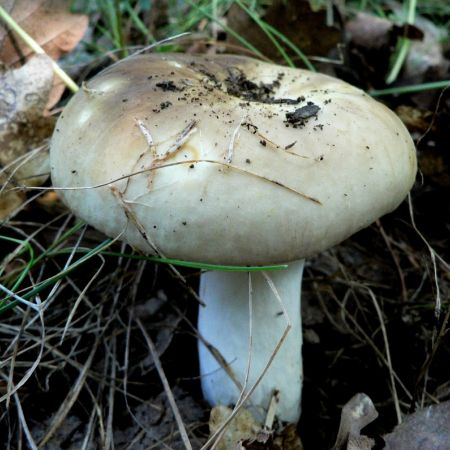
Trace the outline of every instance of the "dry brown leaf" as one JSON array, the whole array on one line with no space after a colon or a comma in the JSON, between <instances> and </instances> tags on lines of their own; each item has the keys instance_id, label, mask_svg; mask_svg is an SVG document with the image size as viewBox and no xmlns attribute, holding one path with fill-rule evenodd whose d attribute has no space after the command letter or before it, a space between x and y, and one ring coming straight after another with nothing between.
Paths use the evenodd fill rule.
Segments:
<instances>
[{"instance_id":1,"label":"dry brown leaf","mask_svg":"<svg viewBox=\"0 0 450 450\"><path fill-rule=\"evenodd\" d=\"M47 191L36 199L36 203L38 204L40 208L48 212L53 216L55 216L67 212L67 208L62 201L59 195L54 191Z\"/></svg>"},{"instance_id":2,"label":"dry brown leaf","mask_svg":"<svg viewBox=\"0 0 450 450\"><path fill-rule=\"evenodd\" d=\"M411 132L415 131L421 133L425 133L428 129L432 123L433 113L430 111L424 110L411 106L404 105L400 105L395 110L397 114L403 122Z\"/></svg>"},{"instance_id":3,"label":"dry brown leaf","mask_svg":"<svg viewBox=\"0 0 450 450\"><path fill-rule=\"evenodd\" d=\"M26 64L20 68L8 71L0 75L1 90L0 95L0 163L7 173L12 174L16 180L23 184L30 185L45 182L49 170L47 153L39 150L50 136L53 130L55 118L43 115L43 113L53 81L53 73L50 59L44 55L40 55L33 58ZM31 155L29 151L34 151L35 155ZM36 178L39 173L44 175Z\"/></svg>"},{"instance_id":4,"label":"dry brown leaf","mask_svg":"<svg viewBox=\"0 0 450 450\"><path fill-rule=\"evenodd\" d=\"M226 427L223 435L217 447L217 450L303 450L302 443L297 433L296 424L289 424L281 430L274 431L268 430L259 423L248 410L242 408L233 419ZM210 435L212 435L218 431L228 418L232 412L230 408L223 406L216 406L211 410L209 423Z\"/></svg>"},{"instance_id":5,"label":"dry brown leaf","mask_svg":"<svg viewBox=\"0 0 450 450\"><path fill-rule=\"evenodd\" d=\"M283 430L274 437L272 446L274 450L303 450L303 446L297 431L295 424L288 424Z\"/></svg>"},{"instance_id":6,"label":"dry brown leaf","mask_svg":"<svg viewBox=\"0 0 450 450\"><path fill-rule=\"evenodd\" d=\"M87 28L88 20L87 16L79 14L73 14L69 12L71 2L66 0L16 0L10 14L16 21L45 51L47 55L56 60L63 54L71 51L81 39ZM0 53L0 58L6 65L14 65L33 55L33 51L21 40L10 33L3 43ZM3 28L0 32L0 43L6 32Z\"/></svg>"},{"instance_id":7,"label":"dry brown leaf","mask_svg":"<svg viewBox=\"0 0 450 450\"><path fill-rule=\"evenodd\" d=\"M378 417L378 413L370 398L365 393L358 393L349 400L344 406L341 413L341 419L337 438L333 450L371 450L375 444L373 440L360 434L362 429Z\"/></svg>"},{"instance_id":8,"label":"dry brown leaf","mask_svg":"<svg viewBox=\"0 0 450 450\"><path fill-rule=\"evenodd\" d=\"M53 72L50 59L44 54L33 58L20 68L0 73L0 172L3 177L2 182L5 186L2 193L0 213L0 218L4 218L14 209L18 206L16 202L23 201L21 195L5 195L13 179L17 183L28 185L40 185L48 178L49 169L46 145L48 139L53 131L55 118L43 115L44 110L52 84Z\"/></svg>"},{"instance_id":9,"label":"dry brown leaf","mask_svg":"<svg viewBox=\"0 0 450 450\"><path fill-rule=\"evenodd\" d=\"M228 425L218 446L217 445L217 450L232 450L239 447L238 446L243 440L255 440L259 431L261 430L261 426L247 409L242 409ZM209 424L210 435L212 435L219 430L223 423L225 422L232 412L230 408L223 406L216 406L211 410Z\"/></svg>"},{"instance_id":10,"label":"dry brown leaf","mask_svg":"<svg viewBox=\"0 0 450 450\"><path fill-rule=\"evenodd\" d=\"M448 123L448 118L444 112L434 112L424 109L412 106L404 105L400 105L395 110L397 114L406 126L410 132L419 136L429 136L434 145L422 145L419 154L419 167L421 172L439 186L446 188L450 188L450 155L447 149L449 144L443 139L438 137L440 132L445 134L450 128L448 125L446 130L442 125Z\"/></svg>"},{"instance_id":11,"label":"dry brown leaf","mask_svg":"<svg viewBox=\"0 0 450 450\"><path fill-rule=\"evenodd\" d=\"M8 191L0 193L0 221L2 221L8 217L23 203L25 199L25 195L21 192L17 191ZM8 177L0 173L0 186L8 186Z\"/></svg>"},{"instance_id":12,"label":"dry brown leaf","mask_svg":"<svg viewBox=\"0 0 450 450\"><path fill-rule=\"evenodd\" d=\"M347 449L345 450L370 450L374 448L375 442L374 440L366 436L352 436L354 437L350 437L347 445Z\"/></svg>"},{"instance_id":13,"label":"dry brown leaf","mask_svg":"<svg viewBox=\"0 0 450 450\"><path fill-rule=\"evenodd\" d=\"M48 56L55 60L59 59L62 55L72 51L84 35L88 24L88 17L80 14L73 14L69 12L71 0L15 0L10 11L12 17L44 50ZM19 37L12 33L8 33L4 27L0 27L0 61L10 67L15 67L33 56L33 52ZM64 83L55 76L53 89L50 94L47 109L53 107L59 100L65 88Z\"/></svg>"},{"instance_id":14,"label":"dry brown leaf","mask_svg":"<svg viewBox=\"0 0 450 450\"><path fill-rule=\"evenodd\" d=\"M9 15L14 5L15 1L16 0L1 0L0 5ZM6 35L7 34L5 29L1 25L0 27L0 46L2 45L2 41Z\"/></svg>"}]
</instances>

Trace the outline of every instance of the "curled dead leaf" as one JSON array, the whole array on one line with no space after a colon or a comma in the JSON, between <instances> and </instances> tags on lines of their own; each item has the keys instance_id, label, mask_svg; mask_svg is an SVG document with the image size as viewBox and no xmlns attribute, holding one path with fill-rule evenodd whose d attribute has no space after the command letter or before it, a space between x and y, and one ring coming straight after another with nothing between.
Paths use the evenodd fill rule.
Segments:
<instances>
[{"instance_id":1,"label":"curled dead leaf","mask_svg":"<svg viewBox=\"0 0 450 450\"><path fill-rule=\"evenodd\" d=\"M303 446L297 431L295 424L288 424L283 430L274 437L273 444L273 450L303 450Z\"/></svg>"},{"instance_id":2,"label":"curled dead leaf","mask_svg":"<svg viewBox=\"0 0 450 450\"><path fill-rule=\"evenodd\" d=\"M23 184L30 185L44 182L48 177L49 170L47 153L43 150L45 142L50 136L53 130L55 121L53 117L44 116L43 112L50 92L53 75L50 59L42 54L33 58L25 66L0 74L0 83L2 87L0 95L0 163L6 172L13 175L16 180Z\"/></svg>"},{"instance_id":3,"label":"curled dead leaf","mask_svg":"<svg viewBox=\"0 0 450 450\"><path fill-rule=\"evenodd\" d=\"M25 199L25 195L19 191L10 191L2 190L4 186L8 186L8 177L0 173L0 222L8 217L17 209L18 209Z\"/></svg>"},{"instance_id":4,"label":"curled dead leaf","mask_svg":"<svg viewBox=\"0 0 450 450\"><path fill-rule=\"evenodd\" d=\"M244 440L252 440L256 439L258 433L261 429L261 426L247 409L242 409L231 422L227 426L219 444L216 448L219 450L231 450L240 447L236 447ZM223 406L216 406L211 410L209 424L210 435L212 435L219 430L231 414L232 410L230 408Z\"/></svg>"},{"instance_id":5,"label":"curled dead leaf","mask_svg":"<svg viewBox=\"0 0 450 450\"><path fill-rule=\"evenodd\" d=\"M304 450L295 424L289 424L285 427L277 431L271 430L259 423L253 416L250 411L243 408L238 413L226 427L216 450ZM210 435L212 435L218 431L233 412L230 408L223 406L216 406L211 410L209 423Z\"/></svg>"},{"instance_id":6,"label":"curled dead leaf","mask_svg":"<svg viewBox=\"0 0 450 450\"><path fill-rule=\"evenodd\" d=\"M56 60L73 50L86 32L88 24L88 19L86 15L70 13L71 0L15 0L10 7L9 13L13 18L44 50L49 57ZM24 63L34 55L33 51L19 38L13 33L8 31L5 27L0 27L0 61L8 67L16 67ZM59 100L65 89L65 84L56 76L53 81L53 87L49 95L46 109L52 108Z\"/></svg>"},{"instance_id":7,"label":"curled dead leaf","mask_svg":"<svg viewBox=\"0 0 450 450\"><path fill-rule=\"evenodd\" d=\"M378 417L378 413L370 398L365 393L358 393L349 400L344 406L341 413L341 419L337 438L333 450L371 450L375 443L372 439L360 434L362 429Z\"/></svg>"},{"instance_id":8,"label":"curled dead leaf","mask_svg":"<svg viewBox=\"0 0 450 450\"><path fill-rule=\"evenodd\" d=\"M5 218L13 210L17 208L19 202L23 201L23 194L9 193L9 187L15 183L23 185L40 185L48 179L49 167L47 142L54 128L55 118L43 115L52 84L53 76L51 61L46 55L40 55L31 59L23 66L0 74L0 173L2 177L2 184L0 218Z\"/></svg>"},{"instance_id":9,"label":"curled dead leaf","mask_svg":"<svg viewBox=\"0 0 450 450\"><path fill-rule=\"evenodd\" d=\"M11 15L16 21L45 51L48 56L55 60L63 54L71 51L81 39L87 29L88 19L85 15L70 13L70 1L64 0L16 0L10 11ZM32 50L22 41L4 29L0 33L0 40L3 44L0 50L0 59L5 64L11 66L30 58L33 54Z\"/></svg>"}]
</instances>

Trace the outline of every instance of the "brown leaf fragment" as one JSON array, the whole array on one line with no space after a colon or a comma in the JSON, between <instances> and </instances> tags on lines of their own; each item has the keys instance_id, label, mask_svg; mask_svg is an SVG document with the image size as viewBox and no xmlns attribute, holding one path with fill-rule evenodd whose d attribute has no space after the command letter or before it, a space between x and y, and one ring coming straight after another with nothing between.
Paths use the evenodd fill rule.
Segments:
<instances>
[{"instance_id":1,"label":"brown leaf fragment","mask_svg":"<svg viewBox=\"0 0 450 450\"><path fill-rule=\"evenodd\" d=\"M15 0L9 12L13 18L44 50L49 57L56 60L73 50L85 33L88 25L88 16L70 13L70 0ZM16 67L24 63L34 55L33 51L28 47L26 43L15 34L4 27L0 26L0 62L9 67ZM61 98L66 86L59 77L54 77L53 82L53 87L50 92L47 104L47 109L52 108Z\"/></svg>"},{"instance_id":2,"label":"brown leaf fragment","mask_svg":"<svg viewBox=\"0 0 450 450\"><path fill-rule=\"evenodd\" d=\"M52 84L53 74L50 59L44 55L33 57L25 66L0 74L0 164L7 173L13 175L16 181L22 184L30 185L41 184L49 177L48 156L45 150L45 145L53 130L55 118L42 115L44 110Z\"/></svg>"},{"instance_id":3,"label":"brown leaf fragment","mask_svg":"<svg viewBox=\"0 0 450 450\"><path fill-rule=\"evenodd\" d=\"M8 189L8 177L0 173L0 222L8 218L25 200L25 196L22 192L18 191L1 191L5 185Z\"/></svg>"},{"instance_id":4,"label":"brown leaf fragment","mask_svg":"<svg viewBox=\"0 0 450 450\"><path fill-rule=\"evenodd\" d=\"M7 183L0 195L5 196L9 188L8 184L13 180L19 184L28 185L40 185L46 181L49 171L47 145L47 141L53 131L55 118L42 115L44 110L52 84L53 76L51 61L47 56L41 55L33 58L26 64L19 68L0 73L0 172L3 176L3 183ZM17 202L21 196L13 195L7 196ZM6 202L5 197L1 201ZM10 204L11 199L6 203Z\"/></svg>"},{"instance_id":5,"label":"brown leaf fragment","mask_svg":"<svg viewBox=\"0 0 450 450\"><path fill-rule=\"evenodd\" d=\"M280 430L270 430L260 424L253 416L249 410L241 409L231 422L227 425L216 450L304 450L299 436L295 424L289 424ZM232 412L230 408L222 406L216 406L211 411L209 423L210 435L212 435L220 429Z\"/></svg>"},{"instance_id":6,"label":"brown leaf fragment","mask_svg":"<svg viewBox=\"0 0 450 450\"><path fill-rule=\"evenodd\" d=\"M55 216L62 213L67 212L67 208L64 204L59 195L54 191L47 191L36 199L36 203L40 206L39 207L48 212L52 215Z\"/></svg>"},{"instance_id":7,"label":"brown leaf fragment","mask_svg":"<svg viewBox=\"0 0 450 450\"><path fill-rule=\"evenodd\" d=\"M374 446L374 441L360 434L362 429L378 417L378 413L370 398L365 393L358 393L349 400L344 406L341 413L341 419L337 438L333 450L369 450Z\"/></svg>"},{"instance_id":8,"label":"brown leaf fragment","mask_svg":"<svg viewBox=\"0 0 450 450\"><path fill-rule=\"evenodd\" d=\"M384 437L386 443L385 450L450 450L450 400L437 405L433 405L419 410L405 418L402 424L398 425L393 432Z\"/></svg>"},{"instance_id":9,"label":"brown leaf fragment","mask_svg":"<svg viewBox=\"0 0 450 450\"><path fill-rule=\"evenodd\" d=\"M9 14L11 11L11 10L13 7L16 0L2 0L1 5L4 10ZM2 42L1 37L2 35L3 37L4 33L0 28L0 46Z\"/></svg>"},{"instance_id":10,"label":"brown leaf fragment","mask_svg":"<svg viewBox=\"0 0 450 450\"><path fill-rule=\"evenodd\" d=\"M411 132L416 131L421 133L425 133L428 129L432 121L433 114L431 111L423 110L410 106L404 105L400 105L395 110L397 114L403 122Z\"/></svg>"},{"instance_id":11,"label":"brown leaf fragment","mask_svg":"<svg viewBox=\"0 0 450 450\"><path fill-rule=\"evenodd\" d=\"M288 424L281 432L276 435L273 441L273 450L303 450L303 446L299 436L295 424Z\"/></svg>"},{"instance_id":12,"label":"brown leaf fragment","mask_svg":"<svg viewBox=\"0 0 450 450\"><path fill-rule=\"evenodd\" d=\"M219 444L216 448L219 450L231 450L241 448L245 448L240 444L245 440L255 440L259 431L261 430L261 426L247 409L242 409L227 426ZM216 406L211 410L209 424L210 435L212 435L218 431L231 414L232 410L230 408L223 406Z\"/></svg>"},{"instance_id":13,"label":"brown leaf fragment","mask_svg":"<svg viewBox=\"0 0 450 450\"><path fill-rule=\"evenodd\" d=\"M47 55L56 60L63 54L71 51L77 44L83 36L87 28L88 16L70 13L70 0L16 0L10 14L19 25L43 48ZM5 38L0 51L0 59L4 64L13 65L31 57L34 53L23 41L3 28L0 32L0 42Z\"/></svg>"},{"instance_id":14,"label":"brown leaf fragment","mask_svg":"<svg viewBox=\"0 0 450 450\"><path fill-rule=\"evenodd\" d=\"M349 438L347 445L346 450L370 450L374 447L375 443L376 442L372 439L366 436L353 436Z\"/></svg>"},{"instance_id":15,"label":"brown leaf fragment","mask_svg":"<svg viewBox=\"0 0 450 450\"><path fill-rule=\"evenodd\" d=\"M410 131L421 143L418 155L420 172L431 179L436 184L444 188L450 188L450 154L447 149L448 145L446 138L450 129L449 115L444 106L441 111L433 112L425 109L404 105L400 105L395 110L397 114Z\"/></svg>"}]
</instances>

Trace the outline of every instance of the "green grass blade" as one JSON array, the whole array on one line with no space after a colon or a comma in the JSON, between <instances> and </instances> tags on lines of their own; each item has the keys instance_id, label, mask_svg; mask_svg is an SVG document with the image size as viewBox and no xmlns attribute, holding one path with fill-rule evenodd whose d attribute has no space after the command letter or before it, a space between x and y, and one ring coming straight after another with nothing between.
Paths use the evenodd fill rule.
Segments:
<instances>
[{"instance_id":1,"label":"green grass blade","mask_svg":"<svg viewBox=\"0 0 450 450\"><path fill-rule=\"evenodd\" d=\"M373 90L369 91L369 94L374 97L377 97L387 95L395 95L411 93L424 91L426 90L445 89L450 87L450 80L445 80L441 81L423 83L414 85L393 87L379 90Z\"/></svg>"},{"instance_id":2,"label":"green grass blade","mask_svg":"<svg viewBox=\"0 0 450 450\"><path fill-rule=\"evenodd\" d=\"M239 266L221 265L187 261L170 258L163 258L155 256L149 256L117 252L107 251L101 251L101 255L123 257L131 259L151 261L157 263L174 265L191 268L206 270L231 271L242 272L268 271L281 270L285 269L289 266L286 264L269 265L261 266ZM64 248L52 253L52 257L58 254L66 254L72 252L74 248ZM86 253L91 251L88 248L80 248L76 249L76 253Z\"/></svg>"},{"instance_id":3,"label":"green grass blade","mask_svg":"<svg viewBox=\"0 0 450 450\"><path fill-rule=\"evenodd\" d=\"M397 78L406 59L410 49L411 45L411 40L405 37L399 39L395 56L391 69L386 79L386 83L389 84L393 83ZM408 8L406 22L408 24L413 25L415 21L416 12L417 4L417 0L409 0L408 4Z\"/></svg>"},{"instance_id":4,"label":"green grass blade","mask_svg":"<svg viewBox=\"0 0 450 450\"><path fill-rule=\"evenodd\" d=\"M250 18L255 22L266 35L270 40L280 54L284 59L287 65L291 67L295 67L294 63L284 49L275 38L269 29L263 21L259 17L255 12L251 10L239 0L235 0L235 2L241 9L245 11Z\"/></svg>"},{"instance_id":5,"label":"green grass blade","mask_svg":"<svg viewBox=\"0 0 450 450\"><path fill-rule=\"evenodd\" d=\"M278 30L269 24L264 22L268 30L275 35L298 56L305 65L308 70L315 72L317 71L315 67L304 53L290 40L282 33Z\"/></svg>"},{"instance_id":6,"label":"green grass blade","mask_svg":"<svg viewBox=\"0 0 450 450\"><path fill-rule=\"evenodd\" d=\"M196 9L206 18L218 24L228 33L244 46L260 57L264 58L264 55L255 47L251 43L241 36L236 32L221 21L216 19L214 16L203 8L197 5L191 0L187 0L188 4Z\"/></svg>"}]
</instances>

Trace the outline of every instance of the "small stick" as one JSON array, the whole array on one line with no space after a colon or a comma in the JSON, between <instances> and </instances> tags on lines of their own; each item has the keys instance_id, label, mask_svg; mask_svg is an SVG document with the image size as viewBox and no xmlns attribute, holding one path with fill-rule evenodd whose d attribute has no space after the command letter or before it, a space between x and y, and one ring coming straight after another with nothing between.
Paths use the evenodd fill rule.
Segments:
<instances>
[{"instance_id":1,"label":"small stick","mask_svg":"<svg viewBox=\"0 0 450 450\"><path fill-rule=\"evenodd\" d=\"M136 119L134 119L145 139L149 148L150 148L151 154L155 156L156 152L156 147L152 136L149 129L146 126L142 120L134 118Z\"/></svg>"},{"instance_id":2,"label":"small stick","mask_svg":"<svg viewBox=\"0 0 450 450\"><path fill-rule=\"evenodd\" d=\"M243 116L240 121L236 128L234 130L231 137L230 141L225 158L224 158L227 163L231 164L233 159L234 153L234 146L239 136L239 132L240 128L243 123L246 116Z\"/></svg>"},{"instance_id":3,"label":"small stick","mask_svg":"<svg viewBox=\"0 0 450 450\"><path fill-rule=\"evenodd\" d=\"M402 415L398 396L395 381L393 368L390 353L389 342L385 325L385 321L383 317L382 312L378 303L375 295L370 288L368 289L368 293L372 301L376 311L379 320L383 338L385 346L386 359L389 372L390 379L392 392L394 403L397 419L398 424L402 424Z\"/></svg>"},{"instance_id":4,"label":"small stick","mask_svg":"<svg viewBox=\"0 0 450 450\"><path fill-rule=\"evenodd\" d=\"M46 55L46 53L40 45L24 30L17 23L7 12L1 5L0 8L0 18L2 18L10 28L16 32L19 36L36 54L42 55ZM50 58L52 67L55 74L60 77L60 78L72 92L76 93L79 89L78 85L69 77L69 75L62 70L55 61Z\"/></svg>"},{"instance_id":5,"label":"small stick","mask_svg":"<svg viewBox=\"0 0 450 450\"><path fill-rule=\"evenodd\" d=\"M301 197L318 205L322 205L322 203L319 199L312 197L282 183L276 180L242 168L224 162L207 159L194 159L192 160L176 161L172 163L168 163L136 171L110 180L105 182L89 186L69 187L37 187L20 186L16 188L12 188L6 191L7 192L21 190L19 191L25 190L29 191L36 190L44 191L48 190L59 191L85 190L94 189L110 185L111 184L143 173L172 167L180 165L188 165L202 163L218 165L228 168L247 175L253 176L264 181L274 184Z\"/></svg>"},{"instance_id":6,"label":"small stick","mask_svg":"<svg viewBox=\"0 0 450 450\"><path fill-rule=\"evenodd\" d=\"M274 390L270 401L264 425L264 430L267 431L272 430L273 424L278 406L280 398L280 394L279 390Z\"/></svg>"}]
</instances>

